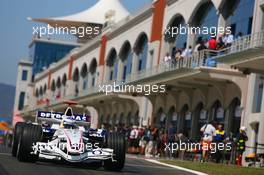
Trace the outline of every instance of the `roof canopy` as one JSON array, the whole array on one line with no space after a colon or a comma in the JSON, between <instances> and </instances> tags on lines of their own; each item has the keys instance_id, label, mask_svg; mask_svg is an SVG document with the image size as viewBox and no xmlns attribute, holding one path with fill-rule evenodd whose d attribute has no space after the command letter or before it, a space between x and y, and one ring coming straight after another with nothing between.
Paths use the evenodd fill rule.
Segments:
<instances>
[{"instance_id":1,"label":"roof canopy","mask_svg":"<svg viewBox=\"0 0 264 175\"><path fill-rule=\"evenodd\" d=\"M28 19L37 22L46 23L54 27L58 26L62 27L83 26L100 24L102 25L107 22L110 21L117 22L123 19L129 15L129 13L124 7L121 3L120 0L99 0L95 5L88 9L79 13L67 16L50 18L30 18Z\"/></svg>"}]
</instances>

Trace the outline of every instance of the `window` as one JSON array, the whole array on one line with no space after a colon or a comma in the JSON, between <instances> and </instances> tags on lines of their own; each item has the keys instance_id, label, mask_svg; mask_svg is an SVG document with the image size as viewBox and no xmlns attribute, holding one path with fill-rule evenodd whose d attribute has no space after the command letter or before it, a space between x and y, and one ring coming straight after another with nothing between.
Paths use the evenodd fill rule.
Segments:
<instances>
[{"instance_id":1,"label":"window","mask_svg":"<svg viewBox=\"0 0 264 175\"><path fill-rule=\"evenodd\" d=\"M113 70L110 71L110 75L109 79L110 81L113 80Z\"/></svg>"},{"instance_id":2,"label":"window","mask_svg":"<svg viewBox=\"0 0 264 175\"><path fill-rule=\"evenodd\" d=\"M95 85L95 78L93 76L92 83L92 87L96 86Z\"/></svg>"},{"instance_id":3,"label":"window","mask_svg":"<svg viewBox=\"0 0 264 175\"><path fill-rule=\"evenodd\" d=\"M248 23L248 29L247 34L251 34L252 33L252 29L253 17L250 17Z\"/></svg>"},{"instance_id":4,"label":"window","mask_svg":"<svg viewBox=\"0 0 264 175\"><path fill-rule=\"evenodd\" d=\"M230 16L228 17L227 22L227 26L231 26L229 25L234 24L236 25L235 29L232 28L232 30L233 34L237 35L240 31L243 35L250 34L251 34L252 23L253 15L254 10L255 0L241 0Z\"/></svg>"},{"instance_id":5,"label":"window","mask_svg":"<svg viewBox=\"0 0 264 175\"><path fill-rule=\"evenodd\" d=\"M261 111L262 102L263 94L263 83L259 85L256 99L257 100L256 103L256 108L255 112L258 113L262 112Z\"/></svg>"},{"instance_id":6,"label":"window","mask_svg":"<svg viewBox=\"0 0 264 175\"><path fill-rule=\"evenodd\" d=\"M141 71L142 69L142 60L139 60L138 71Z\"/></svg>"},{"instance_id":7,"label":"window","mask_svg":"<svg viewBox=\"0 0 264 175\"><path fill-rule=\"evenodd\" d=\"M125 64L123 72L122 79L124 82L126 80L127 66Z\"/></svg>"},{"instance_id":8,"label":"window","mask_svg":"<svg viewBox=\"0 0 264 175\"><path fill-rule=\"evenodd\" d=\"M19 101L18 110L22 110L24 106L25 94L25 92L21 92L19 96Z\"/></svg>"},{"instance_id":9,"label":"window","mask_svg":"<svg viewBox=\"0 0 264 175\"><path fill-rule=\"evenodd\" d=\"M23 70L22 73L22 81L27 81L27 77L28 71L27 70Z\"/></svg>"}]
</instances>

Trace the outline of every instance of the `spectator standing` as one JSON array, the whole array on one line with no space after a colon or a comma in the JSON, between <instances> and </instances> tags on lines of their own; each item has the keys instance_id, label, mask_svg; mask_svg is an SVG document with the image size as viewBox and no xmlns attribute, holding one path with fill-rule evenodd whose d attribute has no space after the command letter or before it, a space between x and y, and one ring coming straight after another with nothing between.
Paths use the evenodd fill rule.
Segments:
<instances>
[{"instance_id":1,"label":"spectator standing","mask_svg":"<svg viewBox=\"0 0 264 175\"><path fill-rule=\"evenodd\" d=\"M134 125L133 128L130 133L130 142L131 146L130 144L131 149L131 153L136 153L138 148L138 139L139 133L137 128L138 127Z\"/></svg>"},{"instance_id":2,"label":"spectator standing","mask_svg":"<svg viewBox=\"0 0 264 175\"><path fill-rule=\"evenodd\" d=\"M140 151L139 151L141 155L144 155L145 154L145 150L147 142L146 137L145 139L146 133L146 131L144 127L143 127L141 128L140 129L140 133L139 131L140 135L139 133L140 137L139 145L140 147Z\"/></svg>"},{"instance_id":3,"label":"spectator standing","mask_svg":"<svg viewBox=\"0 0 264 175\"><path fill-rule=\"evenodd\" d=\"M243 37L243 33L242 32L238 32L237 37L236 37L238 40L242 38Z\"/></svg>"},{"instance_id":4,"label":"spectator standing","mask_svg":"<svg viewBox=\"0 0 264 175\"><path fill-rule=\"evenodd\" d=\"M225 44L222 37L220 36L217 43L217 50L221 50L225 48Z\"/></svg>"},{"instance_id":5,"label":"spectator standing","mask_svg":"<svg viewBox=\"0 0 264 175\"><path fill-rule=\"evenodd\" d=\"M236 162L238 166L242 166L242 156L245 150L246 146L246 142L248 139L246 132L246 127L242 126L240 129L240 131L237 137L236 141L237 151L237 155Z\"/></svg>"},{"instance_id":6,"label":"spectator standing","mask_svg":"<svg viewBox=\"0 0 264 175\"><path fill-rule=\"evenodd\" d=\"M218 145L220 144L224 144L225 136L225 131L223 129L223 125L221 124L220 123L217 127L216 132L215 130L214 139L213 137L214 142ZM224 150L219 150L218 148L220 147L216 146L215 150L216 149L215 155L216 163L220 163L221 159L222 161L223 155Z\"/></svg>"},{"instance_id":7,"label":"spectator standing","mask_svg":"<svg viewBox=\"0 0 264 175\"><path fill-rule=\"evenodd\" d=\"M201 131L203 136L202 137L202 147L203 151L202 154L202 158L203 160L201 161L208 161L210 148L211 144L213 140L213 136L216 130L214 126L213 125L213 121L209 122L209 123L204 125L200 130Z\"/></svg>"},{"instance_id":8,"label":"spectator standing","mask_svg":"<svg viewBox=\"0 0 264 175\"><path fill-rule=\"evenodd\" d=\"M198 48L197 47L198 51L201 51L207 49L206 44L205 46L205 41L202 40Z\"/></svg>"},{"instance_id":9,"label":"spectator standing","mask_svg":"<svg viewBox=\"0 0 264 175\"><path fill-rule=\"evenodd\" d=\"M183 61L182 53L182 49L177 49L176 52L175 59L175 63L176 67L180 67L181 65L182 59Z\"/></svg>"},{"instance_id":10,"label":"spectator standing","mask_svg":"<svg viewBox=\"0 0 264 175\"><path fill-rule=\"evenodd\" d=\"M211 36L211 37L208 43L209 45L209 49L212 50L216 50L217 46L216 36L215 38L215 36Z\"/></svg>"},{"instance_id":11,"label":"spectator standing","mask_svg":"<svg viewBox=\"0 0 264 175\"><path fill-rule=\"evenodd\" d=\"M202 42L202 37L200 37L202 36L198 37L195 48L194 49L194 53L198 52L198 48L199 48Z\"/></svg>"},{"instance_id":12,"label":"spectator standing","mask_svg":"<svg viewBox=\"0 0 264 175\"><path fill-rule=\"evenodd\" d=\"M153 154L154 156L158 154L158 146L157 148L158 144L157 146L159 137L159 131L157 127L153 127L152 133L153 139Z\"/></svg>"},{"instance_id":13,"label":"spectator standing","mask_svg":"<svg viewBox=\"0 0 264 175\"><path fill-rule=\"evenodd\" d=\"M146 133L146 139L148 140L145 151L145 156L147 157L151 157L151 156L153 149L153 136L152 132L153 128L151 127L149 127Z\"/></svg>"},{"instance_id":14,"label":"spectator standing","mask_svg":"<svg viewBox=\"0 0 264 175\"><path fill-rule=\"evenodd\" d=\"M187 50L187 45L188 44L184 43L184 47L182 49L181 57L184 58L187 56L187 52L188 48Z\"/></svg>"},{"instance_id":15,"label":"spectator standing","mask_svg":"<svg viewBox=\"0 0 264 175\"><path fill-rule=\"evenodd\" d=\"M171 55L171 61L174 66L176 63L176 58L177 48L175 47L173 47Z\"/></svg>"},{"instance_id":16,"label":"spectator standing","mask_svg":"<svg viewBox=\"0 0 264 175\"><path fill-rule=\"evenodd\" d=\"M204 40L204 43L207 49L208 47L209 49L209 42L207 38Z\"/></svg>"},{"instance_id":17,"label":"spectator standing","mask_svg":"<svg viewBox=\"0 0 264 175\"><path fill-rule=\"evenodd\" d=\"M179 133L178 135L177 133L177 139L178 143L185 143L185 145L188 141L188 138L183 134L184 132L182 129ZM179 152L178 156L182 161L184 159L186 150L184 150L181 148L179 148L179 149L178 153Z\"/></svg>"},{"instance_id":18,"label":"spectator standing","mask_svg":"<svg viewBox=\"0 0 264 175\"><path fill-rule=\"evenodd\" d=\"M177 48L175 47L173 47L171 54L171 58L174 59L176 54Z\"/></svg>"},{"instance_id":19,"label":"spectator standing","mask_svg":"<svg viewBox=\"0 0 264 175\"><path fill-rule=\"evenodd\" d=\"M176 128L172 126L174 125L170 124L170 126L168 130L168 141L169 145L173 145L171 144L175 143L176 139ZM169 150L168 149L169 153L168 155L170 159L171 158L173 157L173 156L171 151Z\"/></svg>"},{"instance_id":20,"label":"spectator standing","mask_svg":"<svg viewBox=\"0 0 264 175\"><path fill-rule=\"evenodd\" d=\"M226 47L231 47L233 42L234 42L234 36L231 32L230 34L227 34L226 37L225 41Z\"/></svg>"},{"instance_id":21,"label":"spectator standing","mask_svg":"<svg viewBox=\"0 0 264 175\"><path fill-rule=\"evenodd\" d=\"M172 61L170 54L168 53L166 53L166 56L164 58L164 62L167 68L168 67L170 66L171 59Z\"/></svg>"}]
</instances>

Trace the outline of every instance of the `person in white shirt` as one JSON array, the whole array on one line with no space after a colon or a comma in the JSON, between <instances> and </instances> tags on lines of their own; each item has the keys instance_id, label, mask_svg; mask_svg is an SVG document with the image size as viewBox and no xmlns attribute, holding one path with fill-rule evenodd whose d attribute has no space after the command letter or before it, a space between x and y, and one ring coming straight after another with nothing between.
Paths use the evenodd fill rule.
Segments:
<instances>
[{"instance_id":1,"label":"person in white shirt","mask_svg":"<svg viewBox=\"0 0 264 175\"><path fill-rule=\"evenodd\" d=\"M213 125L213 121L209 122L209 123L204 125L200 130L203 134L202 139L203 155L202 153L203 161L204 161L208 159L208 152L209 154L211 144L213 140L213 137L215 133L216 129Z\"/></svg>"},{"instance_id":2,"label":"person in white shirt","mask_svg":"<svg viewBox=\"0 0 264 175\"><path fill-rule=\"evenodd\" d=\"M192 56L192 48L190 45L189 48L185 48L182 53L181 56L181 57L186 58L184 57L188 58L191 58Z\"/></svg>"},{"instance_id":3,"label":"person in white shirt","mask_svg":"<svg viewBox=\"0 0 264 175\"><path fill-rule=\"evenodd\" d=\"M231 32L231 34L228 34L226 38L226 46L229 47L231 46L234 41L234 36Z\"/></svg>"},{"instance_id":4,"label":"person in white shirt","mask_svg":"<svg viewBox=\"0 0 264 175\"><path fill-rule=\"evenodd\" d=\"M170 64L172 59L169 53L168 52L164 58L164 62L167 67L169 67Z\"/></svg>"},{"instance_id":5,"label":"person in white shirt","mask_svg":"<svg viewBox=\"0 0 264 175\"><path fill-rule=\"evenodd\" d=\"M137 149L139 145L138 144L138 138L139 134L138 127L134 125L133 128L130 133L129 140L130 138L130 144L132 145L130 145L132 148L131 152L134 153L136 153L136 149Z\"/></svg>"}]
</instances>

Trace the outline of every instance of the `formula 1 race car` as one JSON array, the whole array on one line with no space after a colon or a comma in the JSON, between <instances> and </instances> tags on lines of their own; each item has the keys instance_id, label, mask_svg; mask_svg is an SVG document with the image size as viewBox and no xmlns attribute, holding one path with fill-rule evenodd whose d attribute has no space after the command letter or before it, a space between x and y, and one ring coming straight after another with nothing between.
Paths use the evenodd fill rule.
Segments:
<instances>
[{"instance_id":1,"label":"formula 1 race car","mask_svg":"<svg viewBox=\"0 0 264 175\"><path fill-rule=\"evenodd\" d=\"M63 160L69 162L85 162L89 160L98 160L102 162L102 164L106 170L119 171L123 169L125 161L125 140L122 134L113 132L109 133L104 129L96 129L86 128L88 123L90 122L90 117L86 115L77 115L73 114L72 108L68 107L64 113L47 112L41 111L37 111L37 123L27 123L21 122L17 123L15 127L12 148L12 155L18 158L19 161L26 162L35 162L42 159L55 160ZM39 124L41 120L43 122Z\"/></svg>"}]
</instances>

